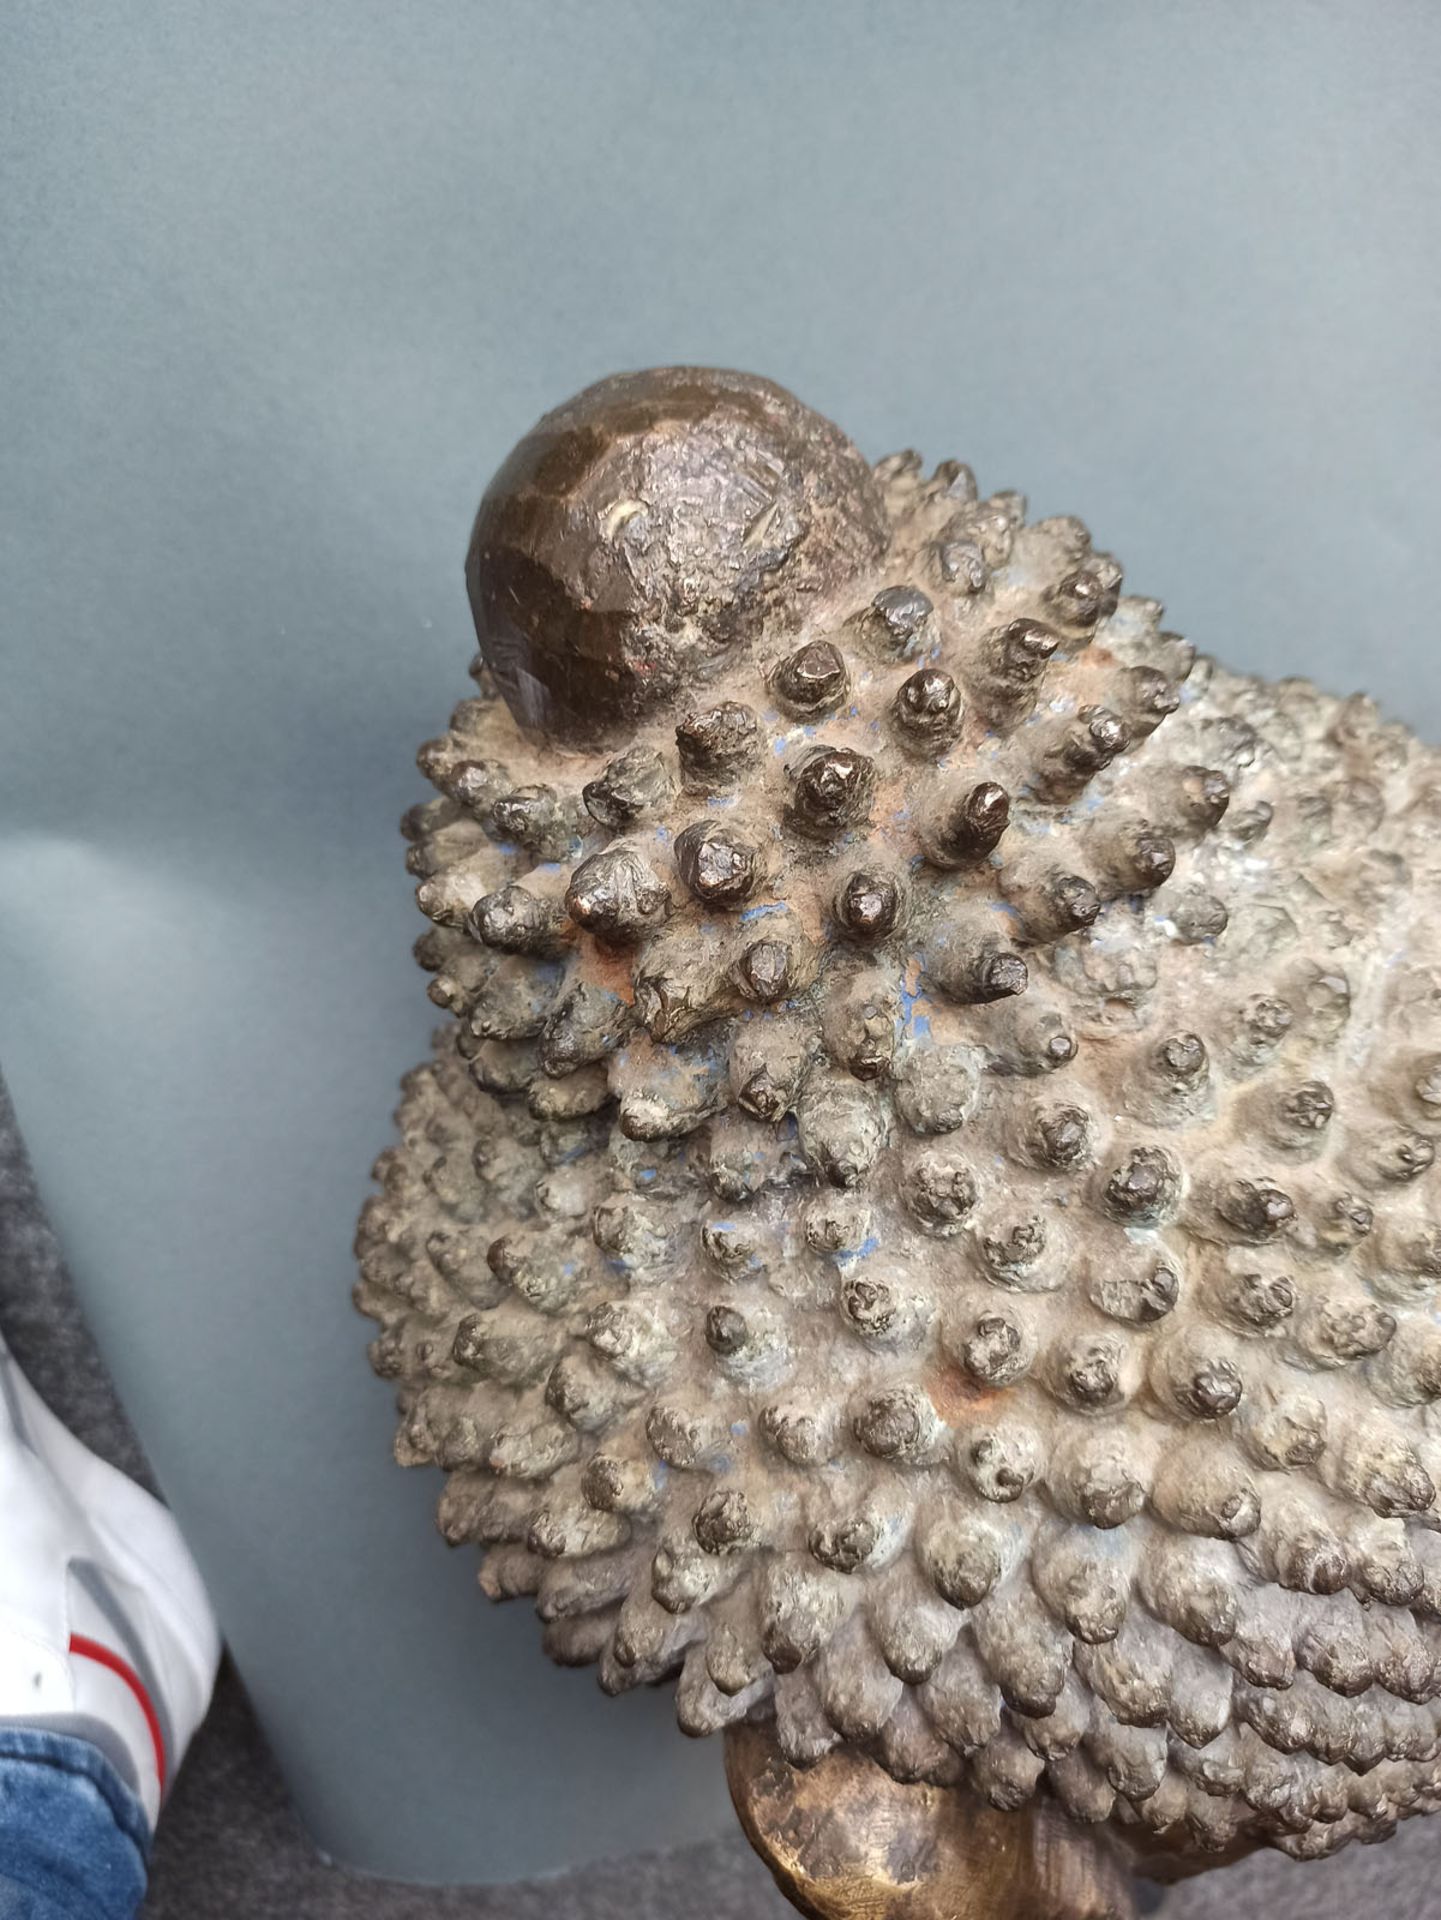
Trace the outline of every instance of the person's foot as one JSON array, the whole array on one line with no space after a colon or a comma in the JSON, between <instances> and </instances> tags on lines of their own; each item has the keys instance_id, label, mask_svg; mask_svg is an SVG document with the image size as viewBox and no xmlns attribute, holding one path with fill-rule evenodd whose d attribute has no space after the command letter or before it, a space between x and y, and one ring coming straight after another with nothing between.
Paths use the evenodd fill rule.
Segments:
<instances>
[{"instance_id":1,"label":"person's foot","mask_svg":"<svg viewBox=\"0 0 1441 1920\"><path fill-rule=\"evenodd\" d=\"M200 1576L170 1513L147 1492L83 1447L35 1393L0 1338L0 1726L38 1726L88 1739L105 1753L140 1800L153 1828L165 1791L208 1705L220 1656L219 1635Z\"/></svg>"}]
</instances>

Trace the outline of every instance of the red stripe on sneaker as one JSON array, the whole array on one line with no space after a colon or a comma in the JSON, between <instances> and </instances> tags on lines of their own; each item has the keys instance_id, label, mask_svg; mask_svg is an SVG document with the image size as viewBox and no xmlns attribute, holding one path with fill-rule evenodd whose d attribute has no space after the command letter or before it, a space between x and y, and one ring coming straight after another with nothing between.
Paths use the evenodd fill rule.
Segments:
<instances>
[{"instance_id":1,"label":"red stripe on sneaker","mask_svg":"<svg viewBox=\"0 0 1441 1920\"><path fill-rule=\"evenodd\" d=\"M106 1668L122 1680L133 1694L144 1716L153 1743L161 1796L166 1792L167 1762L159 1719L153 1704L139 1677L125 1660L103 1645L80 1635L71 1634L68 1648L72 1654L87 1658Z\"/></svg>"}]
</instances>

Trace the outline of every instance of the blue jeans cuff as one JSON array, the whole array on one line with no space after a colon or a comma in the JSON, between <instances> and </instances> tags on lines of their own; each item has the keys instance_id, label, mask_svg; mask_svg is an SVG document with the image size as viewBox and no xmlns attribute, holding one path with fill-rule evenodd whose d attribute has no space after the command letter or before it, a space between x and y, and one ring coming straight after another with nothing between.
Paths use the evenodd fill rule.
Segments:
<instances>
[{"instance_id":1,"label":"blue jeans cuff","mask_svg":"<svg viewBox=\"0 0 1441 1920\"><path fill-rule=\"evenodd\" d=\"M151 1836L142 1805L101 1750L87 1740L34 1725L0 1725L0 1920L133 1920L145 1895Z\"/></svg>"}]
</instances>

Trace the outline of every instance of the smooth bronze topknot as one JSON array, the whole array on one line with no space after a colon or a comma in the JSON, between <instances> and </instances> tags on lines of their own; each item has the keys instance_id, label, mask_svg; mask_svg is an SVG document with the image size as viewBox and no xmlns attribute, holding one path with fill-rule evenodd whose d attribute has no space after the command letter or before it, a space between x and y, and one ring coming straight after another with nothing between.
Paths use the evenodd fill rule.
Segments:
<instances>
[{"instance_id":1,"label":"smooth bronze topknot","mask_svg":"<svg viewBox=\"0 0 1441 1920\"><path fill-rule=\"evenodd\" d=\"M885 546L886 526L880 491L869 468L840 430L772 382L731 371L678 367L620 375L601 381L543 418L511 453L482 500L469 547L467 583L481 651L520 726L565 741L599 741L714 673L774 614L793 621L804 606L874 563Z\"/></svg>"}]
</instances>

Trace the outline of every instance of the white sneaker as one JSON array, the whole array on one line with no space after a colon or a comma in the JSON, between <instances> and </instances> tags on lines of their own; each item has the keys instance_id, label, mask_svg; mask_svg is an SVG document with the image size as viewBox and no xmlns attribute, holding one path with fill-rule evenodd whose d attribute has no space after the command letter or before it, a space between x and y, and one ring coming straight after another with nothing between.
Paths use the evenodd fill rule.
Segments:
<instances>
[{"instance_id":1,"label":"white sneaker","mask_svg":"<svg viewBox=\"0 0 1441 1920\"><path fill-rule=\"evenodd\" d=\"M152 1828L171 1780L208 1706L218 1666L221 1641L201 1578L170 1512L142 1488L86 1449L40 1400L0 1339L0 1726L31 1725L88 1739L106 1754L143 1806Z\"/></svg>"}]
</instances>

